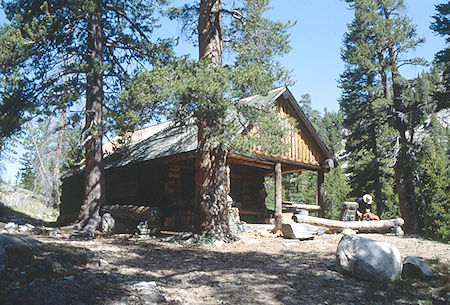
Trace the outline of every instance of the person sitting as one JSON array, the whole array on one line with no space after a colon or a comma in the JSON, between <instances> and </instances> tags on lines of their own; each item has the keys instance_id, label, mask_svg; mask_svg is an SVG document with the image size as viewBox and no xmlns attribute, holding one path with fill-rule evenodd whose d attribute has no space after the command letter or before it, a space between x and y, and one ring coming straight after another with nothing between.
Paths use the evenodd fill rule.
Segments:
<instances>
[{"instance_id":1,"label":"person sitting","mask_svg":"<svg viewBox=\"0 0 450 305\"><path fill-rule=\"evenodd\" d=\"M371 212L372 196L368 194L365 194L364 196L357 199L356 201L358 204L357 217L358 215L359 220L380 220L378 216Z\"/></svg>"}]
</instances>

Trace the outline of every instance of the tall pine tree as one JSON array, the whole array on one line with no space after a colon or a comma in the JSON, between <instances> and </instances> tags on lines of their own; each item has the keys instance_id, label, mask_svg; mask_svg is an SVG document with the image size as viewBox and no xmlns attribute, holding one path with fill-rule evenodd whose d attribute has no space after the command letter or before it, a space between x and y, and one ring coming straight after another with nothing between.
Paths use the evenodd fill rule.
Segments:
<instances>
[{"instance_id":1,"label":"tall pine tree","mask_svg":"<svg viewBox=\"0 0 450 305\"><path fill-rule=\"evenodd\" d=\"M395 184L402 216L405 220L405 232L415 232L417 228L417 210L412 169L410 165L412 161L412 144L409 127L408 114L410 107L402 94L409 83L400 76L399 67L405 64L416 64L421 63L420 59L403 57L423 41L416 38L415 27L409 18L404 15L405 5L403 0L347 0L355 11L355 19L346 38L346 44L343 54L344 60L348 63L347 70L342 77L344 93L341 105L348 119L360 109L364 115L352 118L357 118L351 129L352 133L356 135L350 144L354 143L356 149L363 139L369 140L364 148L372 154L371 161L367 160L367 155L361 150L359 154L360 158L366 159L367 165L376 165L366 170L373 175L375 198L381 191L381 160L390 154L383 156L376 142L380 137L375 133L385 128L386 123L392 128L395 141L388 141L396 147L393 152ZM378 205L384 203L376 198ZM362 88L351 88L363 84ZM369 122L363 118L370 118Z\"/></svg>"},{"instance_id":2,"label":"tall pine tree","mask_svg":"<svg viewBox=\"0 0 450 305\"><path fill-rule=\"evenodd\" d=\"M431 25L431 29L441 36L445 37L446 43L446 49L439 51L436 55L436 61L442 68L443 80L442 84L443 86L437 90L436 95L439 102L438 108L440 109L448 107L448 103L450 99L450 32L450 3L443 3L436 6L436 13L433 17L434 21Z\"/></svg>"},{"instance_id":3,"label":"tall pine tree","mask_svg":"<svg viewBox=\"0 0 450 305\"><path fill-rule=\"evenodd\" d=\"M91 0L52 1L38 0L28 1L22 0L9 0L2 3L11 29L17 34L10 38L5 37L6 43L0 44L2 53L19 48L24 41L27 47L17 60L6 64L11 69L18 69L20 73L19 78L27 90L18 91L15 98L19 105L22 100L33 101L33 105L45 112L52 112L54 108L68 108L85 95L85 125L83 132L85 155L85 175L84 198L80 214L74 228L78 229L95 230L100 222L99 211L104 201L105 186L104 181L102 148L103 122L103 109L120 91L124 84L138 69L148 64L165 58L170 51L169 45L165 42L156 40L152 42L150 38L157 21L153 14L164 1L148 1L126 0L111 1Z\"/></svg>"},{"instance_id":4,"label":"tall pine tree","mask_svg":"<svg viewBox=\"0 0 450 305\"><path fill-rule=\"evenodd\" d=\"M207 234L216 239L233 240L228 223L228 212L227 197L229 190L229 180L226 160L228 152L231 148L235 151L248 151L256 147L268 152L282 152L286 145L282 142L283 128L279 118L271 110L274 105L265 105L261 107L247 104L240 99L253 94L266 94L277 81L283 82L288 74L274 59L289 50L287 29L292 25L266 19L263 15L268 9L268 0L252 0L240 1L242 8L224 6L221 0L203 0L172 9L171 16L183 20L183 24L195 35L199 50L199 58L198 62L181 58L164 67L140 74L129 85L128 90L123 97L123 109L132 108L133 97L139 96L150 111L163 112L170 118L181 124L193 123L197 126L199 134L197 169L197 187L195 201L198 215L197 230L202 235ZM230 62L223 66L224 52L229 54ZM145 109L138 109L137 113L146 113ZM250 126L259 132L250 133ZM226 3L230 6L237 4L231 1Z\"/></svg>"},{"instance_id":5,"label":"tall pine tree","mask_svg":"<svg viewBox=\"0 0 450 305\"><path fill-rule=\"evenodd\" d=\"M348 129L349 133L346 138L346 150L351 153L349 171L351 175L352 194L356 197L360 196L364 193L372 193L377 207L377 214L381 215L384 210L384 200L382 192L382 179L386 175L383 169L386 165L381 162L385 159L385 151L379 141L380 133L386 123L387 102L383 97L383 91L378 87L377 70L381 70L384 63L380 63L380 58L377 53L377 46L374 40L374 27L378 19L376 3L372 1L354 1L351 6L355 11L354 21L349 25L349 30L344 37L344 47L342 51L342 58L346 64L346 70L341 76L341 87L343 91L340 102L340 107L344 114L344 126Z\"/></svg>"}]
</instances>

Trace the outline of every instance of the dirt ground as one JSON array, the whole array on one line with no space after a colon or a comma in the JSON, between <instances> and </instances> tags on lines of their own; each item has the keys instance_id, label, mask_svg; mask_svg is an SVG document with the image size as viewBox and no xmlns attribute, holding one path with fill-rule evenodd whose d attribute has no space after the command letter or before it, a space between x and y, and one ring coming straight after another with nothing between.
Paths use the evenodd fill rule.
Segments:
<instances>
[{"instance_id":1,"label":"dirt ground","mask_svg":"<svg viewBox=\"0 0 450 305\"><path fill-rule=\"evenodd\" d=\"M162 237L132 238L128 235L98 236L91 240L69 240L70 232L61 231L55 236L16 232L36 239L44 245L41 251L26 259L19 259L6 269L0 282L0 303L7 304L446 304L450 304L449 273L450 245L427 240L412 236L400 237L378 234L360 234L366 237L391 243L399 249L402 256L415 256L425 260L437 275L434 280L403 279L395 283L378 284L357 280L327 269L327 262L333 260L341 234L325 234L306 241L289 240L258 232L247 233L240 235L241 240L230 244L212 243L206 239L203 243L189 244L165 241Z\"/></svg>"}]
</instances>

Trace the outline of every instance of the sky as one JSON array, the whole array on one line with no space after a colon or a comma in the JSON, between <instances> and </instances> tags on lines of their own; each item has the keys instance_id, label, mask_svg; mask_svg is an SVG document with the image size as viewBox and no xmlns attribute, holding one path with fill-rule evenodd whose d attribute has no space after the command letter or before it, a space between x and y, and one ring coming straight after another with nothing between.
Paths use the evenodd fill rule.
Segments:
<instances>
[{"instance_id":1,"label":"sky","mask_svg":"<svg viewBox=\"0 0 450 305\"><path fill-rule=\"evenodd\" d=\"M341 92L338 86L339 75L344 71L344 64L340 57L340 50L342 46L343 36L347 29L347 24L353 20L353 12L348 8L348 4L343 0L272 0L270 4L272 9L267 16L274 20L287 21L297 21L296 25L290 29L292 50L279 61L292 72L295 85L288 87L297 99L305 93L310 94L313 108L322 112L326 107L328 111L336 111L340 108L338 102ZM418 37L425 37L425 43L421 45L412 53L407 55L413 57L423 57L427 62L431 62L437 52L445 48L445 39L435 34L429 27L432 21L432 17L435 13L435 5L445 2L442 0L405 0L407 7L407 14L417 26ZM192 58L198 59L198 50L186 42L181 42L176 50L180 54L190 54ZM401 70L403 76L407 78L413 78L429 67L406 67ZM173 23L170 27L171 31L179 32L180 27Z\"/></svg>"},{"instance_id":2,"label":"sky","mask_svg":"<svg viewBox=\"0 0 450 305\"><path fill-rule=\"evenodd\" d=\"M336 111L340 108L338 102L341 91L338 86L339 75L344 71L344 64L340 57L340 50L344 34L347 30L347 24L353 20L353 12L348 9L348 4L343 0L271 0L272 9L268 14L271 19L283 21L297 21L296 25L290 29L292 51L279 61L292 72L295 85L288 87L298 100L302 94L310 94L312 102L312 108L321 111L325 108L329 111ZM420 46L408 56L413 57L423 57L426 61L431 62L437 52L445 48L445 40L431 31L429 27L435 12L435 5L445 2L441 0L406 0L407 6L407 14L417 26L418 37L425 37L425 43ZM188 54L194 59L198 58L198 50L188 42L181 40L175 51L180 55ZM162 33L175 36L179 35L181 26L177 22L164 20L164 24L157 34ZM17 163L3 160L5 169L2 173L2 177L8 181L13 181L18 169ZM403 76L407 78L413 78L429 67L406 67L401 70ZM0 23L4 20L0 11ZM186 2L178 0L174 3Z\"/></svg>"}]
</instances>

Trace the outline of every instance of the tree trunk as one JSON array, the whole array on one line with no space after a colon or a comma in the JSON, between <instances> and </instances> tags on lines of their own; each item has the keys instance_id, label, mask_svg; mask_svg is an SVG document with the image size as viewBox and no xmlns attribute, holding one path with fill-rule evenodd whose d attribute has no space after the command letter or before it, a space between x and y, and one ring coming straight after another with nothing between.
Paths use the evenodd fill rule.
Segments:
<instances>
[{"instance_id":1,"label":"tree trunk","mask_svg":"<svg viewBox=\"0 0 450 305\"><path fill-rule=\"evenodd\" d=\"M222 144L211 141L203 132L205 127L214 127L214 122L209 122L204 118L198 123L199 147L198 151L199 155L197 170L198 171L197 180L197 197L199 201L197 205L200 213L200 218L197 222L197 230L202 234L207 234L214 239L228 241L236 239L231 232L229 225L229 207L227 201L230 186L229 177L227 173L227 153ZM199 60L207 60L213 65L220 66L222 63L222 40L221 9L222 7L221 0L202 0L200 3L200 11L198 25Z\"/></svg>"},{"instance_id":2,"label":"tree trunk","mask_svg":"<svg viewBox=\"0 0 450 305\"><path fill-rule=\"evenodd\" d=\"M409 156L405 151L405 147L400 147L400 148L394 168L396 187L397 194L399 199L400 210L402 217L405 221L404 229L405 233L414 233L417 231L418 217L417 212L415 191L414 186L412 172L410 168L411 164L409 160Z\"/></svg>"},{"instance_id":3,"label":"tree trunk","mask_svg":"<svg viewBox=\"0 0 450 305\"><path fill-rule=\"evenodd\" d=\"M62 152L63 137L64 133L65 117L66 111L64 107L61 111L60 119L58 127L58 134L56 150L55 162L53 170L53 174L54 176L59 178L60 171L60 167Z\"/></svg>"},{"instance_id":4,"label":"tree trunk","mask_svg":"<svg viewBox=\"0 0 450 305\"><path fill-rule=\"evenodd\" d=\"M86 160L84 190L84 198L78 219L74 225L74 229L91 231L96 230L99 225L101 220L99 211L104 202L105 194L105 188L102 147L102 132L101 128L102 122L103 84L102 57L104 38L101 18L102 14L101 1L95 1L92 9L89 14L88 28L89 32L87 45L88 49L87 54L87 63L88 67L87 80L86 105L86 125L84 131L86 136L85 145Z\"/></svg>"},{"instance_id":5,"label":"tree trunk","mask_svg":"<svg viewBox=\"0 0 450 305\"><path fill-rule=\"evenodd\" d=\"M379 161L380 157L377 145L377 139L376 128L379 127L374 124L373 122L369 128L369 135L371 139L370 143L372 147L371 148L374 155L376 159L374 167L375 174L374 177L374 200L376 204L376 213L380 218L385 208L385 204L383 198L381 198L382 185L381 184L380 179L382 175L381 170L381 165ZM372 107L369 108L370 117L376 117Z\"/></svg>"},{"instance_id":6,"label":"tree trunk","mask_svg":"<svg viewBox=\"0 0 450 305\"><path fill-rule=\"evenodd\" d=\"M394 167L394 171L397 193L399 201L400 209L401 214L405 221L404 229L405 233L415 233L417 230L417 225L418 219L416 201L415 190L412 169L411 157L408 151L409 147L406 134L406 123L404 120L406 110L404 108L402 97L402 86L399 82L399 77L398 73L395 69L392 71L393 87L393 91L395 127L399 134L399 149Z\"/></svg>"},{"instance_id":7,"label":"tree trunk","mask_svg":"<svg viewBox=\"0 0 450 305\"><path fill-rule=\"evenodd\" d=\"M223 39L222 34L221 13L222 5L221 0L202 0L200 3L200 11L198 25L199 60L208 60L213 64L218 66L222 65Z\"/></svg>"},{"instance_id":8,"label":"tree trunk","mask_svg":"<svg viewBox=\"0 0 450 305\"><path fill-rule=\"evenodd\" d=\"M227 152L220 143L214 142L204 141L199 149L200 159L199 165L200 195L201 224L198 230L202 234L206 234L217 240L231 241L236 239L230 231L229 222L229 208L227 198L230 189L229 178L227 172Z\"/></svg>"},{"instance_id":9,"label":"tree trunk","mask_svg":"<svg viewBox=\"0 0 450 305\"><path fill-rule=\"evenodd\" d=\"M65 118L66 110L64 107L61 111L60 119L58 127L58 134L56 150L55 162L53 170L53 187L51 197L52 195L52 202L55 209L59 204L59 192L60 182L59 178L60 174L60 167L62 152L62 145L64 132Z\"/></svg>"}]
</instances>

